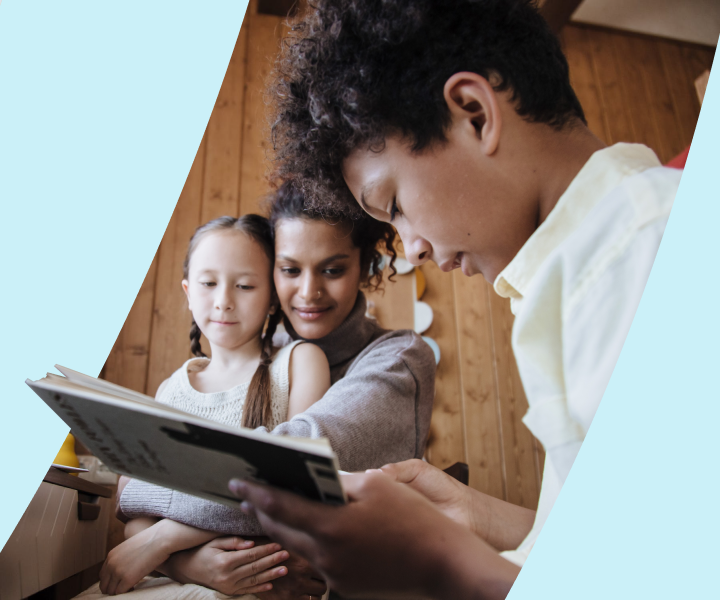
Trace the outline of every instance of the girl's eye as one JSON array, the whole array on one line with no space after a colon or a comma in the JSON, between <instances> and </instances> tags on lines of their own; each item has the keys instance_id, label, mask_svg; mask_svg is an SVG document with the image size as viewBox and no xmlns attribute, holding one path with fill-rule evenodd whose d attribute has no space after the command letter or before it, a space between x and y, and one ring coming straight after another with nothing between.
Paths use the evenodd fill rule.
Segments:
<instances>
[{"instance_id":1,"label":"girl's eye","mask_svg":"<svg viewBox=\"0 0 720 600\"><path fill-rule=\"evenodd\" d=\"M399 210L397 206L396 199L397 198L393 198L392 204L390 212L390 221L392 222L397 214L399 214Z\"/></svg>"},{"instance_id":2,"label":"girl's eye","mask_svg":"<svg viewBox=\"0 0 720 600\"><path fill-rule=\"evenodd\" d=\"M250 290L254 289L254 286L246 285L239 285L236 287L238 287L243 290Z\"/></svg>"},{"instance_id":3,"label":"girl's eye","mask_svg":"<svg viewBox=\"0 0 720 600\"><path fill-rule=\"evenodd\" d=\"M214 282L200 282L202 286L208 287L212 287L216 285L216 283Z\"/></svg>"}]
</instances>

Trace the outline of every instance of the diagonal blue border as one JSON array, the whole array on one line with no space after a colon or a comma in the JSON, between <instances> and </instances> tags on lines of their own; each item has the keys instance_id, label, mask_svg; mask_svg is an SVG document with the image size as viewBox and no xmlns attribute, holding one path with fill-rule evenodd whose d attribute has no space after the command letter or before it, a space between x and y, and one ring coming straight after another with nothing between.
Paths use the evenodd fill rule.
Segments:
<instances>
[{"instance_id":1,"label":"diagonal blue border","mask_svg":"<svg viewBox=\"0 0 720 600\"><path fill-rule=\"evenodd\" d=\"M247 0L207 0L199 3L179 0L100 2L96 0L55 1L3 0L0 9L0 195L2 204L3 322L0 455L4 464L4 482L0 505L0 548L5 544L65 437L67 429L23 383L26 377L39 378L57 362L90 374L98 374L134 300L181 191L211 113L247 7Z\"/></svg>"},{"instance_id":2,"label":"diagonal blue border","mask_svg":"<svg viewBox=\"0 0 720 600\"><path fill-rule=\"evenodd\" d=\"M667 229L635 319L601 406L561 494L509 597L513 599L666 599L718 597L716 570L720 553L717 542L720 534L718 466L720 462L717 427L720 417L718 378L720 327L718 265L720 258L720 166L717 149L720 138L720 78L712 73L691 150Z\"/></svg>"}]
</instances>

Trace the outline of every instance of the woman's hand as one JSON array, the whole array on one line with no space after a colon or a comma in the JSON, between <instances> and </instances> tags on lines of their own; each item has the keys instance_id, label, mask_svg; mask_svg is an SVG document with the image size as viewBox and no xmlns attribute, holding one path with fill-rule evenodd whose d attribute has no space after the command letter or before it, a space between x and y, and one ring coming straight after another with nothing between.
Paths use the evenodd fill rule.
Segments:
<instances>
[{"instance_id":1,"label":"woman's hand","mask_svg":"<svg viewBox=\"0 0 720 600\"><path fill-rule=\"evenodd\" d=\"M295 494L244 481L233 480L230 490L245 500L242 508L256 515L267 534L287 548L304 556L318 569L332 589L346 595L368 596L401 594L425 597L445 597L457 599L505 598L518 572L518 567L502 558L484 541L437 510L430 501L407 485L400 484L381 472L343 476L343 485L351 501L346 506L329 506L301 498Z\"/></svg>"},{"instance_id":2,"label":"woman's hand","mask_svg":"<svg viewBox=\"0 0 720 600\"><path fill-rule=\"evenodd\" d=\"M227 595L235 595L266 592L274 588L273 582L287 575L289 567L276 565L289 559L289 553L275 543L253 546L253 543L234 536L217 538L197 548L173 554L158 570L180 583L191 583L211 588Z\"/></svg>"}]
</instances>

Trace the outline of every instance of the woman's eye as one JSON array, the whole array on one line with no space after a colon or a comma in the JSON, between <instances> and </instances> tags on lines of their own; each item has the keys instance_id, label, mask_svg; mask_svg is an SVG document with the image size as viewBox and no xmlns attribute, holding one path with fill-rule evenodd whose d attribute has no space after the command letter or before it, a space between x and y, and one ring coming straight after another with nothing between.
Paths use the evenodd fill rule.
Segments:
<instances>
[{"instance_id":1,"label":"woman's eye","mask_svg":"<svg viewBox=\"0 0 720 600\"><path fill-rule=\"evenodd\" d=\"M393 198L392 205L390 211L390 221L392 222L397 214L399 214L399 210L397 206L396 200L397 199Z\"/></svg>"},{"instance_id":2,"label":"woman's eye","mask_svg":"<svg viewBox=\"0 0 720 600\"><path fill-rule=\"evenodd\" d=\"M299 274L300 270L300 269L293 267L283 267L282 269L281 267L281 272L285 275L286 275L290 276Z\"/></svg>"},{"instance_id":3,"label":"woman's eye","mask_svg":"<svg viewBox=\"0 0 720 600\"><path fill-rule=\"evenodd\" d=\"M334 276L338 276L343 274L345 270L344 268L328 268L323 271L326 275Z\"/></svg>"}]
</instances>

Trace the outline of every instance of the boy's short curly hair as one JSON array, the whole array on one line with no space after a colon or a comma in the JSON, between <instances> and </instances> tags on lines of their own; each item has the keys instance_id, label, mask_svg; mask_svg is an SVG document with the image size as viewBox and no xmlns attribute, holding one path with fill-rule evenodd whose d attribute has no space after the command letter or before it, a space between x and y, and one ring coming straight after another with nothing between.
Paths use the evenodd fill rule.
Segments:
<instances>
[{"instance_id":1,"label":"boy's short curly hair","mask_svg":"<svg viewBox=\"0 0 720 600\"><path fill-rule=\"evenodd\" d=\"M295 180L315 207L331 206L352 216L360 210L347 189L341 171L343 160L354 150L364 144L381 150L387 134L398 134L410 142L414 151L420 151L436 141L443 141L451 117L443 95L444 84L455 72L468 71L494 78L496 91L510 90L518 114L533 122L542 122L559 129L572 122L585 121L582 108L569 82L568 66L558 41L538 12L534 0L313 0L305 18L293 27L277 63L269 100L275 111L271 122L276 161L275 177Z\"/></svg>"}]
</instances>

